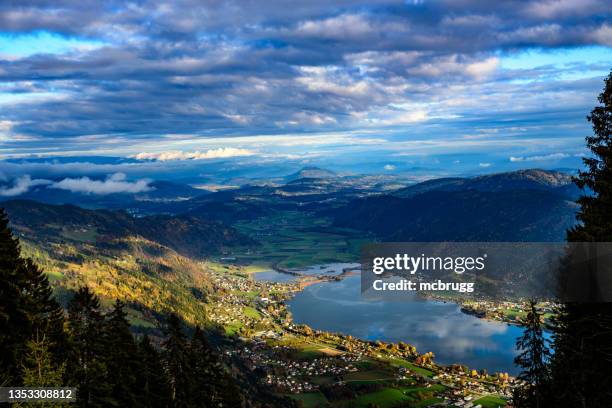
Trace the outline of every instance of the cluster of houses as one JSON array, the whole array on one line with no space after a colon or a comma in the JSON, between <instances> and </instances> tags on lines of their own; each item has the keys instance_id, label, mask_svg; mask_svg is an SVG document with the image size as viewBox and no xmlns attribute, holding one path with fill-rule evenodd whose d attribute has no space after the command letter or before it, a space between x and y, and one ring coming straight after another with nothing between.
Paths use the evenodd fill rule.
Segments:
<instances>
[{"instance_id":1,"label":"cluster of houses","mask_svg":"<svg viewBox=\"0 0 612 408\"><path fill-rule=\"evenodd\" d=\"M216 273L211 276L217 295L212 299L213 307L208 308L208 315L211 320L223 326L239 323L245 330L237 341L241 345L225 352L228 358L238 358L266 384L281 393L301 393L315 391L318 387L312 380L317 377L334 377L339 383L347 373L358 371L355 364L365 358L390 358L407 359L434 372L432 379L423 379L425 386L438 383L448 386L449 390L445 392L443 405L465 408L477 408L471 400L474 395L494 394L509 397L516 380L502 374L496 376L474 375L463 369L437 366L433 361L433 353L419 355L414 347L405 343L387 343L379 341L366 341L347 335L316 330L304 325L293 324L284 302L294 292L299 290L299 284L257 281L227 273ZM325 357L302 360L290 357L296 350L285 345L272 345L285 338L303 338L322 344L329 344L338 354ZM415 374L405 368L399 368L397 375L398 380L415 378ZM255 309L257 318L246 315L245 310ZM492 305L477 303L474 307L492 309ZM494 307L517 307L509 303Z\"/></svg>"},{"instance_id":2,"label":"cluster of houses","mask_svg":"<svg viewBox=\"0 0 612 408\"><path fill-rule=\"evenodd\" d=\"M305 360L298 360L288 359L283 357L295 351L289 347L283 346L268 347L263 342L245 342L241 347L225 351L227 357L239 357L253 373L257 371L265 384L273 388L278 392L287 393L300 393L314 390L319 387L310 381L313 377L327 376L340 377L351 372L358 371L354 364L360 359L350 355L341 355L330 357L324 357Z\"/></svg>"},{"instance_id":3,"label":"cluster of houses","mask_svg":"<svg viewBox=\"0 0 612 408\"><path fill-rule=\"evenodd\" d=\"M229 274L213 274L211 278L217 295L212 300L213 306L208 309L208 318L212 321L223 326L239 324L243 327L262 333L261 327L273 326L273 323L282 323L286 317L286 307L281 301L292 292L298 290L297 285L292 284L268 282L259 282L246 278ZM256 319L245 315L245 308L255 308L262 319ZM259 294L256 296L246 296L250 293ZM278 334L266 336L272 338ZM272 295L260 295L262 294L274 294Z\"/></svg>"},{"instance_id":4,"label":"cluster of houses","mask_svg":"<svg viewBox=\"0 0 612 408\"><path fill-rule=\"evenodd\" d=\"M525 311L528 304L520 302L504 301L502 302L482 299L482 300L463 301L461 309L464 313L472 314L478 317L515 324L522 324L521 312ZM542 302L538 304L538 308L543 315L553 313L555 306L554 302Z\"/></svg>"}]
</instances>

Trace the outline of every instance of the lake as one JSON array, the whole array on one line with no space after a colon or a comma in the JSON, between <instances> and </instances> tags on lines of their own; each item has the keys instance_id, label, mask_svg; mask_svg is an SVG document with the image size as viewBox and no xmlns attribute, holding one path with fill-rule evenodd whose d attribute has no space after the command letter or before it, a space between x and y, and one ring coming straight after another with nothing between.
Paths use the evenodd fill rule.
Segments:
<instances>
[{"instance_id":1,"label":"lake","mask_svg":"<svg viewBox=\"0 0 612 408\"><path fill-rule=\"evenodd\" d=\"M353 263L331 263L333 264L319 265L298 269L292 269L291 271L303 276L311 276L315 275L320 276L332 276L341 274L344 268L355 268L359 267L359 264ZM268 270L266 271L256 272L252 274L252 278L256 281L263 281L283 283L297 281L301 276L280 272L273 270Z\"/></svg>"},{"instance_id":2,"label":"lake","mask_svg":"<svg viewBox=\"0 0 612 408\"><path fill-rule=\"evenodd\" d=\"M314 329L347 334L364 339L391 342L403 341L416 346L419 353L434 352L436 362L447 365L454 363L463 364L476 369L486 369L490 372L507 372L515 375L519 372L512 362L517 353L515 347L516 338L522 334L522 328L504 323L485 320L461 312L457 304L419 299L415 294L411 301L397 302L367 301L360 297L360 275L351 275L340 281L333 281L316 284L307 287L287 303L295 323L306 324Z\"/></svg>"}]
</instances>

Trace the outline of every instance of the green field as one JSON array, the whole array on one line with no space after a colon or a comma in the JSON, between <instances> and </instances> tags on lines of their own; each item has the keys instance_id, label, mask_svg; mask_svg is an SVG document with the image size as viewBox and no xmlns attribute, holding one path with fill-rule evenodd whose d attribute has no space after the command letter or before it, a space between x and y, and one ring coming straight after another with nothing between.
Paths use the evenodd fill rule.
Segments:
<instances>
[{"instance_id":1,"label":"green field","mask_svg":"<svg viewBox=\"0 0 612 408\"><path fill-rule=\"evenodd\" d=\"M403 403L411 401L401 390L393 388L385 388L376 392L363 395L357 398L355 406L366 408L370 404L374 405L375 404L381 408L392 408Z\"/></svg>"},{"instance_id":2,"label":"green field","mask_svg":"<svg viewBox=\"0 0 612 408\"><path fill-rule=\"evenodd\" d=\"M506 405L506 401L503 399L499 397L495 396L487 396L474 401L474 405L482 405L483 408L494 408L503 407Z\"/></svg>"},{"instance_id":3,"label":"green field","mask_svg":"<svg viewBox=\"0 0 612 408\"><path fill-rule=\"evenodd\" d=\"M399 406L424 407L442 401L432 395L436 392L444 391L445 387L440 385L434 385L428 388L422 387L396 388L384 388L378 391L359 396L356 401L356 407L366 407L370 404L375 404L382 408L391 408Z\"/></svg>"},{"instance_id":4,"label":"green field","mask_svg":"<svg viewBox=\"0 0 612 408\"><path fill-rule=\"evenodd\" d=\"M329 219L318 217L305 212L279 211L272 215L245 222L235 224L236 228L241 232L256 239L262 245L245 253L234 254L238 261L248 264L262 267L275 265L282 268L297 268L320 264L339 262L354 262L359 259L360 245L367 240L353 231L331 227Z\"/></svg>"},{"instance_id":5,"label":"green field","mask_svg":"<svg viewBox=\"0 0 612 408\"><path fill-rule=\"evenodd\" d=\"M434 376L434 372L428 369L421 367L402 359L396 358L388 358L387 361L394 365L407 368L413 372L422 376L430 378Z\"/></svg>"},{"instance_id":6,"label":"green field","mask_svg":"<svg viewBox=\"0 0 612 408\"><path fill-rule=\"evenodd\" d=\"M244 315L249 318L257 320L259 320L261 317L259 313L255 308L251 307L245 307L243 310Z\"/></svg>"}]
</instances>

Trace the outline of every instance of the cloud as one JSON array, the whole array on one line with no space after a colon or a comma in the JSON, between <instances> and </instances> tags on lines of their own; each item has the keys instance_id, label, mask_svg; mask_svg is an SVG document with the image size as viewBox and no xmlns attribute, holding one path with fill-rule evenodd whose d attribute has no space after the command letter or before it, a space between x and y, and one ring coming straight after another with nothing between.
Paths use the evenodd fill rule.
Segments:
<instances>
[{"instance_id":1,"label":"cloud","mask_svg":"<svg viewBox=\"0 0 612 408\"><path fill-rule=\"evenodd\" d=\"M126 180L126 175L122 173L116 173L109 176L104 180L95 180L88 177L74 178L66 178L58 182L54 183L50 186L52 188L65 190L77 193L93 194L102 195L118 193L139 193L151 191L155 188L150 186L151 180L147 179L139 180L132 182Z\"/></svg>"},{"instance_id":2,"label":"cloud","mask_svg":"<svg viewBox=\"0 0 612 408\"><path fill-rule=\"evenodd\" d=\"M264 2L202 2L198 0L150 1L134 4L118 2L107 8L103 2L61 2L44 0L23 2L0 2L0 39L23 48L9 58L0 56L0 136L4 154L20 154L123 149L159 160L177 152L151 153L142 146L155 146L167 140L167 134L192 134L196 138L278 135L289 130L296 139L313 132L361 130L378 126L412 130L417 135L467 128L512 117L513 126L526 124L562 126L585 115L609 67L607 54L558 66L507 69L503 62L519 52L534 50L534 59L552 50L565 51L612 44L612 30L607 18L612 11L610 1L599 0L549 0L493 2L483 0L398 2L391 0L376 0L367 6L360 0L341 0L333 9L323 0L294 1L289 8L279 0ZM180 152L174 160L206 158L206 152ZM43 53L52 41L80 46ZM404 112L388 108L394 104L412 107ZM36 43L32 33L42 33Z\"/></svg>"},{"instance_id":3,"label":"cloud","mask_svg":"<svg viewBox=\"0 0 612 408\"><path fill-rule=\"evenodd\" d=\"M395 165L387 164L384 167L384 169L388 171L392 171L396 169L396 166Z\"/></svg>"},{"instance_id":4,"label":"cloud","mask_svg":"<svg viewBox=\"0 0 612 408\"><path fill-rule=\"evenodd\" d=\"M487 168L492 166L492 163L485 162L481 162L480 164L479 162L479 167L483 168Z\"/></svg>"},{"instance_id":5,"label":"cloud","mask_svg":"<svg viewBox=\"0 0 612 408\"><path fill-rule=\"evenodd\" d=\"M485 60L471 63L466 66L466 73L476 78L480 78L488 76L494 73L498 68L500 64L499 58L492 57Z\"/></svg>"},{"instance_id":6,"label":"cloud","mask_svg":"<svg viewBox=\"0 0 612 408\"><path fill-rule=\"evenodd\" d=\"M177 151L179 150L156 153L149 153L145 152L139 153L131 157L141 160L156 160L160 161L181 160L194 160L211 159L239 157L255 155L256 153L251 150L239 148L226 147L224 148L211 149L203 152L197 151L189 152Z\"/></svg>"},{"instance_id":7,"label":"cloud","mask_svg":"<svg viewBox=\"0 0 612 408\"><path fill-rule=\"evenodd\" d=\"M541 161L558 160L570 157L570 154L560 153L554 153L545 155L525 156L512 156L509 158L510 162L528 162Z\"/></svg>"},{"instance_id":8,"label":"cloud","mask_svg":"<svg viewBox=\"0 0 612 408\"><path fill-rule=\"evenodd\" d=\"M15 179L11 187L5 187L7 186L0 187L0 196L7 197L11 197L20 195L25 193L29 191L32 187L51 184L52 183L50 180L40 179L32 179L30 175L24 175Z\"/></svg>"}]
</instances>

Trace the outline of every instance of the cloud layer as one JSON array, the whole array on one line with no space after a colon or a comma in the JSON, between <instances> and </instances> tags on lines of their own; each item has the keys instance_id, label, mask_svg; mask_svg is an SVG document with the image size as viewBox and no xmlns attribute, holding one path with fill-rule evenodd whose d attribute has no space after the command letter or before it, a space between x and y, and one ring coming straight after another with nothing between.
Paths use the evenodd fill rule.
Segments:
<instances>
[{"instance_id":1,"label":"cloud layer","mask_svg":"<svg viewBox=\"0 0 612 408\"><path fill-rule=\"evenodd\" d=\"M47 185L52 184L52 181L43 179L33 179L28 175L24 175L19 177L14 180L12 185L0 187L0 197L11 197L20 195L29 191L31 188L42 185Z\"/></svg>"},{"instance_id":2,"label":"cloud layer","mask_svg":"<svg viewBox=\"0 0 612 408\"><path fill-rule=\"evenodd\" d=\"M102 180L92 179L88 177L72 178L65 178L59 181L55 181L44 179L32 179L30 175L24 175L15 179L11 185L0 187L0 197L15 197L27 193L33 188L39 186L44 186L48 188L64 190L77 193L103 195L119 193L139 193L151 191L155 188L150 185L151 179L144 179L133 181L128 181L125 174L121 173L115 173Z\"/></svg>"},{"instance_id":3,"label":"cloud layer","mask_svg":"<svg viewBox=\"0 0 612 408\"><path fill-rule=\"evenodd\" d=\"M403 129L405 137L433 137L439 131L521 126L541 135L556 129L571 134L570 124L583 120L609 66L606 55L564 64L534 63L515 66L507 63L528 51L542 55L585 47L607 50L612 46L611 3L605 0L455 1L342 0L331 3L318 0L292 2L291 6L278 0L225 2L192 0L124 2L44 0L0 3L0 25L4 34L19 38L20 50L0 51L0 140L5 154L14 154L129 150L143 158L162 160L203 159L251 154L225 149L206 151L151 153L163 150L163 144L181 137L199 138L227 136L285 134L301 135L343 130L356 131ZM34 33L40 33L35 46L27 41ZM155 149L144 150L137 146L153 142ZM53 41L45 50L43 41Z\"/></svg>"},{"instance_id":4,"label":"cloud layer","mask_svg":"<svg viewBox=\"0 0 612 408\"><path fill-rule=\"evenodd\" d=\"M171 151L154 153L142 152L132 156L136 159L141 160L157 160L161 161L180 160L193 160L212 159L236 157L250 156L256 154L252 150L237 148L226 147L226 148L211 149L203 152L200 151L186 152L175 150Z\"/></svg>"}]
</instances>

